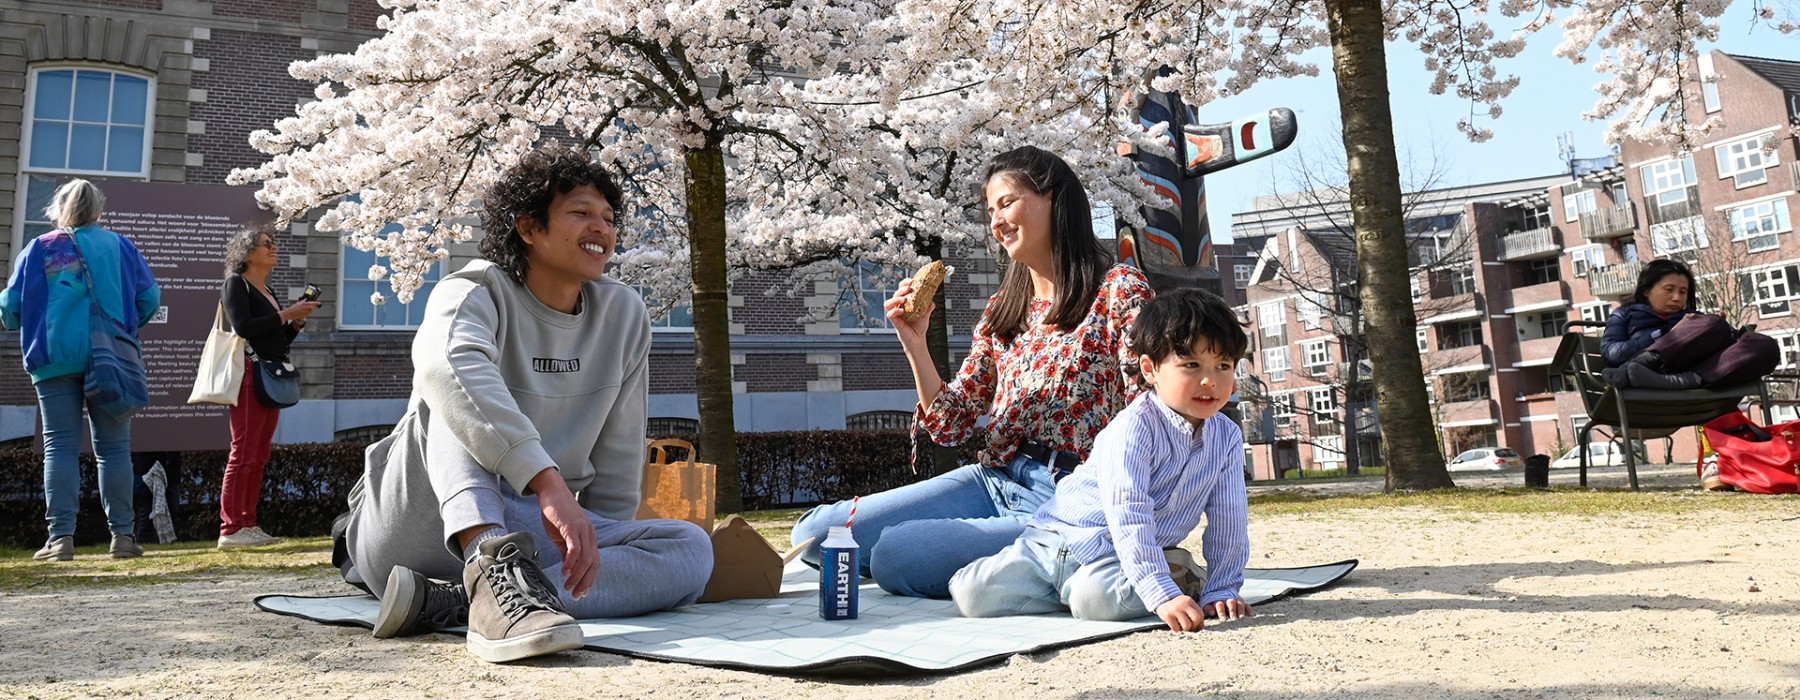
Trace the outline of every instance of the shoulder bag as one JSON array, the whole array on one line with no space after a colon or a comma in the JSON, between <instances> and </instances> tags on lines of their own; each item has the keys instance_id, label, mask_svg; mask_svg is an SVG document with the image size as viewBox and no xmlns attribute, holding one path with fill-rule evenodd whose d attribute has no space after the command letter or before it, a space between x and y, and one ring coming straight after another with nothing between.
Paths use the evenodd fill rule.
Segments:
<instances>
[{"instance_id":1,"label":"shoulder bag","mask_svg":"<svg viewBox=\"0 0 1800 700\"><path fill-rule=\"evenodd\" d=\"M1743 491L1768 494L1796 493L1800 478L1800 421L1777 424L1766 428L1757 425L1740 410L1717 418L1701 427L1706 441L1715 454L1720 480ZM1703 468L1706 459L1703 455L1699 468Z\"/></svg>"},{"instance_id":2,"label":"shoulder bag","mask_svg":"<svg viewBox=\"0 0 1800 700\"><path fill-rule=\"evenodd\" d=\"M187 402L236 405L239 396L245 368L244 355L245 340L224 326L222 301L216 313L214 323L208 335L198 366L193 388Z\"/></svg>"},{"instance_id":3,"label":"shoulder bag","mask_svg":"<svg viewBox=\"0 0 1800 700\"><path fill-rule=\"evenodd\" d=\"M141 346L134 330L125 328L123 323L108 316L98 302L92 278L93 273L79 247L74 230L66 230L82 264L90 302L89 335L90 354L88 367L85 374L84 391L89 405L117 417L126 417L149 404L148 387L143 365Z\"/></svg>"}]
</instances>

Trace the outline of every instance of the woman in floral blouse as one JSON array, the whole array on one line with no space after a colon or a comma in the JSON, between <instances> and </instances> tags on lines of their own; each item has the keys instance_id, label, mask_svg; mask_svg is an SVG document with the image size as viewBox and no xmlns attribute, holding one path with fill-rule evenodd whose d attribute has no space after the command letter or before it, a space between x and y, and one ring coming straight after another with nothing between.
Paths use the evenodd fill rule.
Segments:
<instances>
[{"instance_id":1,"label":"woman in floral blouse","mask_svg":"<svg viewBox=\"0 0 1800 700\"><path fill-rule=\"evenodd\" d=\"M914 422L938 444L957 444L968 438L981 417L987 416L988 445L976 463L930 479L859 499L853 531L864 555L865 572L892 594L947 598L950 575L971 561L997 552L1018 538L1026 520L1054 491L1055 480L1086 459L1095 434L1142 389L1120 369L1127 358L1127 330L1152 290L1139 270L1116 263L1094 234L1088 197L1070 165L1049 151L1027 146L996 156L988 165L985 193L991 231L1012 262L973 335L970 351L958 373L946 383L938 374L924 339L930 313L905 322L903 309L913 290L906 280L884 306L910 363L919 397ZM847 521L850 502L818 506L799 519L792 540L823 542L826 528ZM817 565L816 543L803 557Z\"/></svg>"}]
</instances>

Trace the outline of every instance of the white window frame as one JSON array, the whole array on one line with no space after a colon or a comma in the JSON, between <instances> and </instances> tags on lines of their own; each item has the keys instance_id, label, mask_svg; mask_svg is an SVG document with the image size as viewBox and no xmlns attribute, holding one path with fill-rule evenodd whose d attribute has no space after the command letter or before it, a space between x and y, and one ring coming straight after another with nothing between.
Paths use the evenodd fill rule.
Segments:
<instances>
[{"instance_id":1,"label":"white window frame","mask_svg":"<svg viewBox=\"0 0 1800 700\"><path fill-rule=\"evenodd\" d=\"M1720 179L1731 178L1738 189L1763 184L1768 181L1767 170L1775 166L1778 158L1764 153L1764 145L1770 135L1770 131L1719 144L1714 148Z\"/></svg>"},{"instance_id":2,"label":"white window frame","mask_svg":"<svg viewBox=\"0 0 1800 700\"><path fill-rule=\"evenodd\" d=\"M653 316L650 321L652 333L691 333L695 330L691 323L693 317L691 301L690 303L678 304L672 307L669 312L659 319ZM632 287L638 291L639 295L645 299L646 307L650 306L651 289L643 285L632 284ZM686 308L686 315L690 322L690 325L676 325L672 320L677 316L676 312Z\"/></svg>"},{"instance_id":3,"label":"white window frame","mask_svg":"<svg viewBox=\"0 0 1800 700\"><path fill-rule=\"evenodd\" d=\"M1604 302L1596 302L1594 303L1582 304L1577 307L1580 319L1586 321L1600 322L1602 323L1606 321L1610 315L1610 305Z\"/></svg>"},{"instance_id":4,"label":"white window frame","mask_svg":"<svg viewBox=\"0 0 1800 700\"><path fill-rule=\"evenodd\" d=\"M1571 267L1575 277L1586 277L1592 270L1605 266L1605 247L1601 245L1589 245L1569 249Z\"/></svg>"},{"instance_id":5,"label":"white window frame","mask_svg":"<svg viewBox=\"0 0 1800 700\"><path fill-rule=\"evenodd\" d=\"M1579 220L1581 214L1594 212L1598 209L1597 190L1585 189L1563 195L1562 199L1565 218L1565 222L1574 222Z\"/></svg>"},{"instance_id":6,"label":"white window frame","mask_svg":"<svg viewBox=\"0 0 1800 700\"><path fill-rule=\"evenodd\" d=\"M1463 265L1451 269L1449 284L1452 297L1466 294L1471 294L1477 291L1477 282L1475 278L1473 265ZM1457 291L1459 286L1466 286L1466 291Z\"/></svg>"},{"instance_id":7,"label":"white window frame","mask_svg":"<svg viewBox=\"0 0 1800 700\"><path fill-rule=\"evenodd\" d=\"M1269 394L1269 404L1276 428L1292 428L1296 414L1295 395L1294 390L1285 392Z\"/></svg>"},{"instance_id":8,"label":"white window frame","mask_svg":"<svg viewBox=\"0 0 1800 700\"><path fill-rule=\"evenodd\" d=\"M1744 273L1750 277L1753 302L1759 306L1789 301L1800 297L1800 290L1790 288L1787 272L1788 264L1748 271ZM1788 315L1784 312L1773 314L1763 313L1759 309L1759 315L1766 317Z\"/></svg>"},{"instance_id":9,"label":"white window frame","mask_svg":"<svg viewBox=\"0 0 1800 700\"><path fill-rule=\"evenodd\" d=\"M1778 234L1792 231L1786 196L1733 207L1727 210L1727 217L1734 241L1745 241L1747 252L1759 252L1780 248ZM1754 228L1746 223L1755 223Z\"/></svg>"},{"instance_id":10,"label":"white window frame","mask_svg":"<svg viewBox=\"0 0 1800 700\"><path fill-rule=\"evenodd\" d=\"M1800 330L1791 330L1783 332L1772 332L1765 334L1777 341L1780 351L1780 363L1776 369L1781 370L1792 370L1800 366Z\"/></svg>"},{"instance_id":11,"label":"white window frame","mask_svg":"<svg viewBox=\"0 0 1800 700\"><path fill-rule=\"evenodd\" d=\"M339 300L335 308L337 329L349 331L415 331L420 324L349 323L345 317L350 296L350 282L370 282L367 268L355 271L348 269L352 246L344 245L338 257L338 281ZM441 281L449 263L444 259L433 263L425 281L426 285L416 290L403 315L411 317L414 307L422 311L437 283ZM385 296L385 302L377 307L401 304L392 291L391 283L373 282L373 288ZM389 228L398 229L398 224L390 224ZM380 309L376 308L375 315L380 316ZM378 265L380 257L374 257ZM383 229L384 236L388 229Z\"/></svg>"},{"instance_id":12,"label":"white window frame","mask_svg":"<svg viewBox=\"0 0 1800 700\"><path fill-rule=\"evenodd\" d=\"M874 292L884 301L897 289L899 277L889 277L898 274L891 266L865 261L856 265L854 282L845 281L855 286L848 293L858 300L867 301L865 293ZM875 309L864 309L866 319L844 314L844 296L840 293L838 305L833 309L839 324L840 333L850 335L891 334L896 331L888 322L880 303L875 304ZM872 280L882 286L871 288L866 285ZM890 286L881 282L890 278L895 280Z\"/></svg>"},{"instance_id":13,"label":"white window frame","mask_svg":"<svg viewBox=\"0 0 1800 700\"><path fill-rule=\"evenodd\" d=\"M1274 329L1278 330L1284 328L1286 324L1286 304L1282 301L1257 303L1258 326L1260 330L1267 331Z\"/></svg>"},{"instance_id":14,"label":"white window frame","mask_svg":"<svg viewBox=\"0 0 1800 700\"><path fill-rule=\"evenodd\" d=\"M30 212L29 195L31 177L41 177L55 180L62 176L87 176L147 180L151 171L151 154L156 135L156 102L158 83L156 75L108 65L79 62L51 62L32 66L27 73L24 97L23 126L18 143L18 173L11 239L12 251L21 250L27 222L41 222L42 211ZM104 73L114 76L124 76L145 81L144 122L140 125L143 130L143 144L137 170L97 170L68 168L37 167L31 166L32 148L35 134L39 79L44 72L65 71ZM110 127L125 124L111 122L111 98L109 94L108 120L105 124L110 135ZM69 123L75 123L71 113Z\"/></svg>"},{"instance_id":15,"label":"white window frame","mask_svg":"<svg viewBox=\"0 0 1800 700\"><path fill-rule=\"evenodd\" d=\"M1330 418L1321 418L1321 420L1337 421L1336 414L1339 409L1332 386L1321 386L1307 389L1308 411L1316 417L1329 414ZM1320 396L1324 396L1321 402Z\"/></svg>"},{"instance_id":16,"label":"white window frame","mask_svg":"<svg viewBox=\"0 0 1800 700\"><path fill-rule=\"evenodd\" d=\"M1322 328L1325 310L1323 305L1314 299L1314 295L1310 292L1305 292L1295 298L1296 319L1307 329L1317 330Z\"/></svg>"},{"instance_id":17,"label":"white window frame","mask_svg":"<svg viewBox=\"0 0 1800 700\"><path fill-rule=\"evenodd\" d=\"M1276 347L1268 347L1263 349L1263 369L1268 375L1270 381L1284 381L1286 372L1291 369L1289 350L1288 346L1283 345Z\"/></svg>"},{"instance_id":18,"label":"white window frame","mask_svg":"<svg viewBox=\"0 0 1800 700\"><path fill-rule=\"evenodd\" d=\"M1669 204L1686 201L1686 187L1696 184L1691 154L1676 158L1669 158L1642 166L1640 172L1644 187L1644 196L1647 203L1654 199L1652 206ZM1679 198L1664 198L1670 194L1680 194Z\"/></svg>"},{"instance_id":19,"label":"white window frame","mask_svg":"<svg viewBox=\"0 0 1800 700\"><path fill-rule=\"evenodd\" d=\"M1710 246L1706 235L1703 217L1693 216L1652 225L1649 229L1652 241L1652 252L1655 257L1665 257L1678 253L1696 250Z\"/></svg>"},{"instance_id":20,"label":"white window frame","mask_svg":"<svg viewBox=\"0 0 1800 700\"><path fill-rule=\"evenodd\" d=\"M1247 288L1250 284L1254 268L1254 264L1233 264L1233 276L1236 287L1240 289Z\"/></svg>"},{"instance_id":21,"label":"white window frame","mask_svg":"<svg viewBox=\"0 0 1800 700\"><path fill-rule=\"evenodd\" d=\"M1300 342L1304 371L1315 376L1324 374L1330 364L1330 339L1320 339L1308 340Z\"/></svg>"},{"instance_id":22,"label":"white window frame","mask_svg":"<svg viewBox=\"0 0 1800 700\"><path fill-rule=\"evenodd\" d=\"M1312 439L1313 461L1321 470L1338 469L1345 457L1341 435L1332 435L1330 436L1317 436ZM1335 459L1330 458L1335 455Z\"/></svg>"},{"instance_id":23,"label":"white window frame","mask_svg":"<svg viewBox=\"0 0 1800 700\"><path fill-rule=\"evenodd\" d=\"M1422 326L1416 329L1416 339L1419 352L1422 353L1428 352L1428 330Z\"/></svg>"}]
</instances>

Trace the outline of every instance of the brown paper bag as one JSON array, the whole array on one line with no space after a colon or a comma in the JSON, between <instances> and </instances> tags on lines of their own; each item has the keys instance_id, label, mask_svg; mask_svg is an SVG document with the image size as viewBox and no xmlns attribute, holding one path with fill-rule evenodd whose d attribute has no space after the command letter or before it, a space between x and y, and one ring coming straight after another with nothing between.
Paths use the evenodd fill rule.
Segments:
<instances>
[{"instance_id":1,"label":"brown paper bag","mask_svg":"<svg viewBox=\"0 0 1800 700\"><path fill-rule=\"evenodd\" d=\"M785 565L801 554L814 540L809 539L797 545L785 555L779 553L750 525L737 514L726 518L711 535L714 554L713 572L698 602L715 602L729 600L774 598L779 595Z\"/></svg>"},{"instance_id":2,"label":"brown paper bag","mask_svg":"<svg viewBox=\"0 0 1800 700\"><path fill-rule=\"evenodd\" d=\"M716 465L694 461L695 450L691 443L678 439L653 440L648 444L649 458L645 465L642 484L642 499L636 519L668 518L692 522L709 532L713 529L716 492ZM667 451L671 446L685 449L689 459L681 462L668 462Z\"/></svg>"}]
</instances>

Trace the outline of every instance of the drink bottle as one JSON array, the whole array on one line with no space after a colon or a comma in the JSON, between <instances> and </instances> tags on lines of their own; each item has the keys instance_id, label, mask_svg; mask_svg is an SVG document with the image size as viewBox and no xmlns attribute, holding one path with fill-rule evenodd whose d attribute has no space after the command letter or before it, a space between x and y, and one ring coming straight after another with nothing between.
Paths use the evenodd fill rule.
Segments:
<instances>
[{"instance_id":1,"label":"drink bottle","mask_svg":"<svg viewBox=\"0 0 1800 700\"><path fill-rule=\"evenodd\" d=\"M856 619L858 615L860 576L859 548L853 537L850 527L834 527L829 528L827 537L821 546L820 614L823 619L830 620Z\"/></svg>"}]
</instances>

